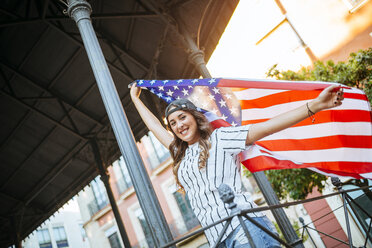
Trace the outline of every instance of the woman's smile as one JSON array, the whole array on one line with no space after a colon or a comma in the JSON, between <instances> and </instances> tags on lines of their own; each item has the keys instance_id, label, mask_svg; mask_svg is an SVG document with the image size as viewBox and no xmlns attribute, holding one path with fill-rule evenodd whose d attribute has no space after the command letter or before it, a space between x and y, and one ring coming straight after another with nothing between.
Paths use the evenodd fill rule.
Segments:
<instances>
[{"instance_id":1,"label":"woman's smile","mask_svg":"<svg viewBox=\"0 0 372 248\"><path fill-rule=\"evenodd\" d=\"M186 111L180 110L178 110L169 115L168 119L170 127L176 136L190 145L198 141L200 136L198 129L197 123L193 115Z\"/></svg>"}]
</instances>

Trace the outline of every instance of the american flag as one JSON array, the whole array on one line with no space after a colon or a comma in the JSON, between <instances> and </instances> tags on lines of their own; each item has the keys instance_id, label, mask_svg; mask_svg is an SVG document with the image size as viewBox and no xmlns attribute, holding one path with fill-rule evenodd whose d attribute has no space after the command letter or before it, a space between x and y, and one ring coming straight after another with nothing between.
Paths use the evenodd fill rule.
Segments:
<instances>
[{"instance_id":1,"label":"american flag","mask_svg":"<svg viewBox=\"0 0 372 248\"><path fill-rule=\"evenodd\" d=\"M309 118L292 127L264 138L248 148L241 156L243 165L253 172L272 169L307 168L326 175L359 178L372 178L372 132L371 109L366 95L361 90L343 86L345 99L341 106L320 112L315 115L315 124ZM187 98L197 106L199 111L203 112L214 128L224 126L253 124L267 120L279 114L298 107L317 97L321 90L332 84L326 82L262 80L213 78L205 79L151 80L136 80L137 86L146 88L168 103L180 98Z\"/></svg>"}]
</instances>

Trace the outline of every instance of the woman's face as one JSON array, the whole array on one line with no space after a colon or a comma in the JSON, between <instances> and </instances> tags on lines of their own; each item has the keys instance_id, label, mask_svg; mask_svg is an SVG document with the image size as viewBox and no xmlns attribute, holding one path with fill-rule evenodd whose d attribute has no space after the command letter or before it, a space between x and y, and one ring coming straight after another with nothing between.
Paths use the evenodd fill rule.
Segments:
<instances>
[{"instance_id":1,"label":"woman's face","mask_svg":"<svg viewBox=\"0 0 372 248\"><path fill-rule=\"evenodd\" d=\"M190 145L193 144L199 140L200 136L196 120L192 114L186 111L180 110L174 112L168 116L168 122L172 130L175 134L177 137L186 142Z\"/></svg>"}]
</instances>

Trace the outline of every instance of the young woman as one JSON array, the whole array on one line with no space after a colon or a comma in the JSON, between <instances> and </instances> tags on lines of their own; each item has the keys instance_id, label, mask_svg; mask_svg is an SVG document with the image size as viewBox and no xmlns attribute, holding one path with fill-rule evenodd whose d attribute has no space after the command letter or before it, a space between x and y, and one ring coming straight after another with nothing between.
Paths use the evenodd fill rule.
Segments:
<instances>
[{"instance_id":1,"label":"young woman","mask_svg":"<svg viewBox=\"0 0 372 248\"><path fill-rule=\"evenodd\" d=\"M317 98L298 108L285 113L264 122L245 126L220 128L213 131L204 115L198 111L193 103L185 99L177 100L168 105L165 111L165 116L171 133L164 128L161 123L149 110L139 98L140 88L133 85L130 92L132 100L146 125L165 147L169 148L173 161L173 172L177 183L186 193L195 214L203 228L229 215L229 211L220 198L218 192L218 188L223 182L231 187L235 195L234 201L241 210L256 207L249 193L241 192L240 163L238 154L256 141L274 133L289 127L309 117L309 113L314 114L319 111L341 105L343 98L343 93L335 84L323 90ZM233 218L218 247L249 247L249 242L237 218ZM245 222L256 247L280 247L279 243L247 220ZM223 222L205 231L206 236L211 246L214 246L223 227ZM260 213L253 213L249 215L268 229L275 233L275 229L267 217Z\"/></svg>"}]
</instances>

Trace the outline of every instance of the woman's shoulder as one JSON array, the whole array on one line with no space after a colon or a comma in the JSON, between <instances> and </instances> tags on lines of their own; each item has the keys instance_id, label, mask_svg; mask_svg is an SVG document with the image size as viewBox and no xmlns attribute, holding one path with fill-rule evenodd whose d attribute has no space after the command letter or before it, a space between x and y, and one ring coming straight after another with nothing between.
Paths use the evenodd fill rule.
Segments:
<instances>
[{"instance_id":1,"label":"woman's shoulder","mask_svg":"<svg viewBox=\"0 0 372 248\"><path fill-rule=\"evenodd\" d=\"M245 125L241 126L226 126L215 129L213 131L210 137L211 137L212 142L214 140L226 139L240 137L243 135L247 135L250 125Z\"/></svg>"},{"instance_id":2,"label":"woman's shoulder","mask_svg":"<svg viewBox=\"0 0 372 248\"><path fill-rule=\"evenodd\" d=\"M213 133L216 132L225 132L223 133L234 132L248 130L250 126L251 125L244 125L242 126L225 126L214 129Z\"/></svg>"}]
</instances>

